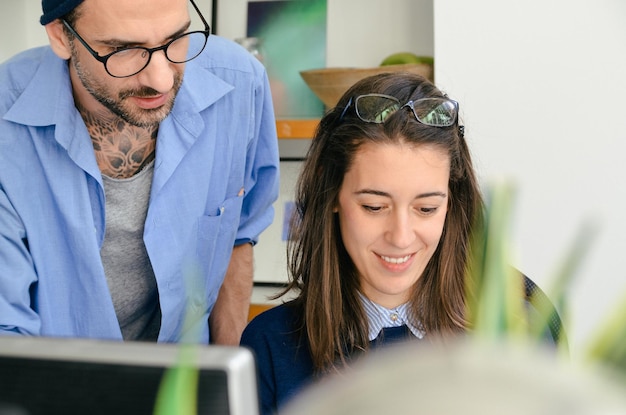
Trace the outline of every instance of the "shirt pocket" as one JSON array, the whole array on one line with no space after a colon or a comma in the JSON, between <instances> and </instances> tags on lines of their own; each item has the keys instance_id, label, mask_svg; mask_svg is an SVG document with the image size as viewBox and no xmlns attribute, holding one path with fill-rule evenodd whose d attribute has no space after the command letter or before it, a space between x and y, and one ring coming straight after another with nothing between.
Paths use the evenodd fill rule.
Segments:
<instances>
[{"instance_id":1,"label":"shirt pocket","mask_svg":"<svg viewBox=\"0 0 626 415\"><path fill-rule=\"evenodd\" d=\"M213 276L221 276L218 279L220 283L227 268L239 225L243 200L243 195L225 199L215 212L215 214L204 215L199 219L198 228L198 244L197 248L198 262L207 274Z\"/></svg>"}]
</instances>

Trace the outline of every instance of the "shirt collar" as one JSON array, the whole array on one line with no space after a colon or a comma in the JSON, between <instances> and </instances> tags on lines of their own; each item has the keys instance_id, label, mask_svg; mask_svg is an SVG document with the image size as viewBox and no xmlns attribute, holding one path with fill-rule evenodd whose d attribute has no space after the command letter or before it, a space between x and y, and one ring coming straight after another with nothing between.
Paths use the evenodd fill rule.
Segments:
<instances>
[{"instance_id":1,"label":"shirt collar","mask_svg":"<svg viewBox=\"0 0 626 415\"><path fill-rule=\"evenodd\" d=\"M42 55L41 62L30 80L12 106L6 113L4 119L21 124L40 127L44 126L55 125L61 130L57 136L61 138L65 147L69 146L68 140L74 136L75 127L74 122L79 116L78 112L67 110L74 107L74 102L67 61L61 59L48 47L41 47L28 52L32 54L38 53ZM176 99L171 115L177 119L185 128L191 129L193 134L197 134L203 125L189 126L192 117L217 101L234 89L234 86L223 80L209 68L201 63L200 57L185 64L185 79ZM212 43L208 43L207 48L213 47Z\"/></svg>"},{"instance_id":2,"label":"shirt collar","mask_svg":"<svg viewBox=\"0 0 626 415\"><path fill-rule=\"evenodd\" d=\"M376 339L383 328L392 327L400 327L406 324L414 336L420 339L424 337L424 332L421 328L419 323L415 324L412 322L409 303L405 303L392 309L389 309L375 303L366 297L362 293L358 293L360 297L368 318L369 334L368 333L369 341Z\"/></svg>"}]
</instances>

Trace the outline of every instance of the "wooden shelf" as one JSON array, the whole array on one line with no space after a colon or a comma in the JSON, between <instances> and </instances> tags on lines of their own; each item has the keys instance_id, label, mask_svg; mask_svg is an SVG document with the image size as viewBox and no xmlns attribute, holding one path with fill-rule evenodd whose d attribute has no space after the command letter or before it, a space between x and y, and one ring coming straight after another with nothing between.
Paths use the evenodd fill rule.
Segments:
<instances>
[{"instance_id":1,"label":"wooden shelf","mask_svg":"<svg viewBox=\"0 0 626 415\"><path fill-rule=\"evenodd\" d=\"M309 139L313 137L320 119L283 119L276 121L277 134L279 139Z\"/></svg>"}]
</instances>

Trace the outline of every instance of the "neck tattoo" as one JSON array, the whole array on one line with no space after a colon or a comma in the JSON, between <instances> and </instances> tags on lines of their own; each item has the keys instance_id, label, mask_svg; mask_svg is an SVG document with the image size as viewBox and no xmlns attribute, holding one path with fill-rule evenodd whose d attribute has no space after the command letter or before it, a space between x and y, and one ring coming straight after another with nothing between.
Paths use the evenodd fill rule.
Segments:
<instances>
[{"instance_id":1,"label":"neck tattoo","mask_svg":"<svg viewBox=\"0 0 626 415\"><path fill-rule=\"evenodd\" d=\"M92 140L97 162L102 174L112 178L122 179L131 177L139 172L155 158L156 139L158 131L158 124L147 127L140 127L131 125L118 117L99 117L80 108L79 110Z\"/></svg>"}]
</instances>

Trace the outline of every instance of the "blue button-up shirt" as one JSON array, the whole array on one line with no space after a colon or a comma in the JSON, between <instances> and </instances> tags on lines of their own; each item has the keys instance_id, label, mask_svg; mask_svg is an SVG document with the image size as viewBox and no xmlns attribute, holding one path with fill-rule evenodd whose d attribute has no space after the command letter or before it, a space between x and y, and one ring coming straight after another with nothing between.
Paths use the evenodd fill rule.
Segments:
<instances>
[{"instance_id":1,"label":"blue button-up shirt","mask_svg":"<svg viewBox=\"0 0 626 415\"><path fill-rule=\"evenodd\" d=\"M116 339L122 338L101 262L100 251L105 231L105 197L100 173L87 129L74 104L67 62L60 59L46 46L25 52L0 65L0 333ZM187 308L197 318L200 341L209 341L208 317L217 297L234 245L255 241L273 219L272 203L278 196L278 150L271 96L265 70L249 53L226 40L211 36L202 55L186 64L184 80L171 114L161 123L157 138L154 176L144 233L144 241L157 281L162 318L159 341L176 342L184 335L183 323Z\"/></svg>"}]
</instances>

